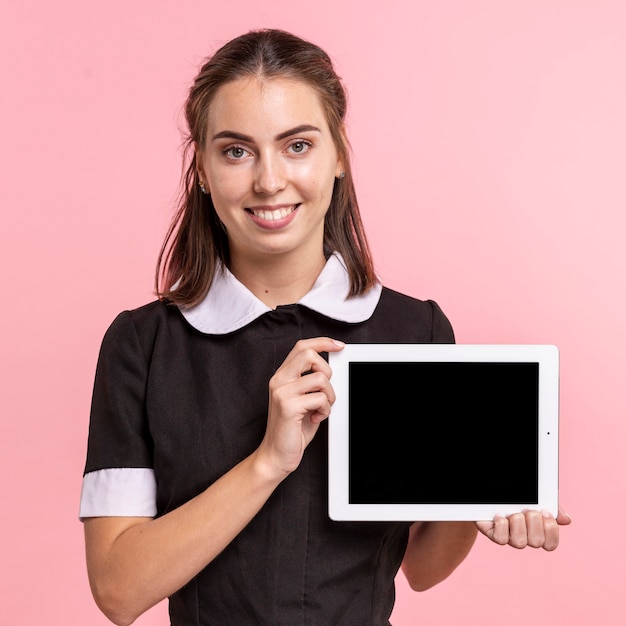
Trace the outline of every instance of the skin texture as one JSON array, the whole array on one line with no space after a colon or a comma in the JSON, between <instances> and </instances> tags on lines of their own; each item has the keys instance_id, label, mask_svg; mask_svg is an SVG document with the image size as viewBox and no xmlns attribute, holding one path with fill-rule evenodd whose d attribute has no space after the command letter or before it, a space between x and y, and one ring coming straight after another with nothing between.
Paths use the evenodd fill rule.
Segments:
<instances>
[{"instance_id":1,"label":"skin texture","mask_svg":"<svg viewBox=\"0 0 626 626\"><path fill-rule=\"evenodd\" d=\"M261 81L256 78L237 80L218 89L207 120L208 138L204 151L197 147L198 172L228 233L233 274L261 300L273 307L295 302L310 290L325 262L323 251L323 225L335 178L343 171L316 93L304 83L283 79ZM87 519L84 524L88 571L93 594L102 611L116 624L130 624L147 609L179 589L208 564L226 547L258 512L281 481L298 467L305 449L330 413L335 397L331 382L332 371L320 353L342 350L343 344L325 336L299 341L269 381L269 408L265 437L257 450L193 499L159 519L119 517ZM495 543L521 548L527 545L552 550L558 543L558 524L570 523L564 513L556 520L535 511L480 523L429 522L413 524L402 569L414 590L428 589L445 578L463 561L475 541L477 529Z\"/></svg>"}]
</instances>

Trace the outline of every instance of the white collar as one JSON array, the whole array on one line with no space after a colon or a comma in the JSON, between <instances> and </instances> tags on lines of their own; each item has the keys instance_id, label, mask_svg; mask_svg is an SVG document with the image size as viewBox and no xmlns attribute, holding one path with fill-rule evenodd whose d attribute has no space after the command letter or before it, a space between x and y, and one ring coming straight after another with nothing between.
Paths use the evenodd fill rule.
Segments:
<instances>
[{"instance_id":1,"label":"white collar","mask_svg":"<svg viewBox=\"0 0 626 626\"><path fill-rule=\"evenodd\" d=\"M208 334L224 334L238 330L272 309L261 301L240 282L226 267L217 272L206 296L201 302L193 307L181 310L182 315L195 329ZM350 280L345 264L340 254L335 252L331 255L310 291L297 303L333 319L351 323L361 322L370 318L378 304L383 286L378 281L367 293L349 299Z\"/></svg>"}]
</instances>

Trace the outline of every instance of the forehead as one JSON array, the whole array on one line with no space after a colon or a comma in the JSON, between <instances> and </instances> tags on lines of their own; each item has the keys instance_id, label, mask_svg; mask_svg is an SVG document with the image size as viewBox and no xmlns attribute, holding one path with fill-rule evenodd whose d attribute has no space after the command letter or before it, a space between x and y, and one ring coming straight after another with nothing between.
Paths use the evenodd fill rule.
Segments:
<instances>
[{"instance_id":1,"label":"forehead","mask_svg":"<svg viewBox=\"0 0 626 626\"><path fill-rule=\"evenodd\" d=\"M264 133L277 134L284 130L303 124L311 124L323 130L328 130L326 116L317 92L305 82L286 78L273 78L245 77L222 85L217 91L209 107L207 122L209 139L214 133L229 130L236 131L255 137Z\"/></svg>"}]
</instances>

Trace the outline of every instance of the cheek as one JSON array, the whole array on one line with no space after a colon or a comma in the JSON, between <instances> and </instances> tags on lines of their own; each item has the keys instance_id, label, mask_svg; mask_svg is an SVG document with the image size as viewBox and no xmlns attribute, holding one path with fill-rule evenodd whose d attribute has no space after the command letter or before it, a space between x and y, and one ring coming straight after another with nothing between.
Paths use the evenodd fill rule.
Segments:
<instances>
[{"instance_id":1,"label":"cheek","mask_svg":"<svg viewBox=\"0 0 626 626\"><path fill-rule=\"evenodd\" d=\"M331 168L324 164L324 168L313 164L298 171L296 178L302 193L304 193L309 197L325 198L331 196L335 178L334 173L334 168Z\"/></svg>"},{"instance_id":2,"label":"cheek","mask_svg":"<svg viewBox=\"0 0 626 626\"><path fill-rule=\"evenodd\" d=\"M231 203L237 201L246 193L247 187L247 182L244 176L239 172L232 172L222 173L215 176L209 180L210 189L214 204L218 210L218 205L226 207Z\"/></svg>"}]
</instances>

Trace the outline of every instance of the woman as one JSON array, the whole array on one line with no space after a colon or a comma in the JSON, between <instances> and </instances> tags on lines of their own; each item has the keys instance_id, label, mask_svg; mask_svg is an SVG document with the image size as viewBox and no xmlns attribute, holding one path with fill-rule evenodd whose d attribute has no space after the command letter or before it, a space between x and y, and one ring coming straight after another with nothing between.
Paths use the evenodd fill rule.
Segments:
<instances>
[{"instance_id":1,"label":"woman","mask_svg":"<svg viewBox=\"0 0 626 626\"><path fill-rule=\"evenodd\" d=\"M226 44L200 69L186 103L189 160L179 209L162 249L157 277L158 301L118 316L104 338L96 375L88 452L81 503L90 580L97 604L116 624L128 624L155 603L169 596L172 625L204 624L387 624L394 602L394 577L401 565L413 589L425 589L445 579L469 553L478 529L498 543L554 549L558 541L557 520L535 511L483 523L335 523L327 516L325 420L335 399L328 363L320 354L341 350L344 342L453 342L451 325L435 303L415 300L382 287L377 281L358 212L344 127L346 95L327 55L316 46L279 30L251 32Z\"/></svg>"}]
</instances>

